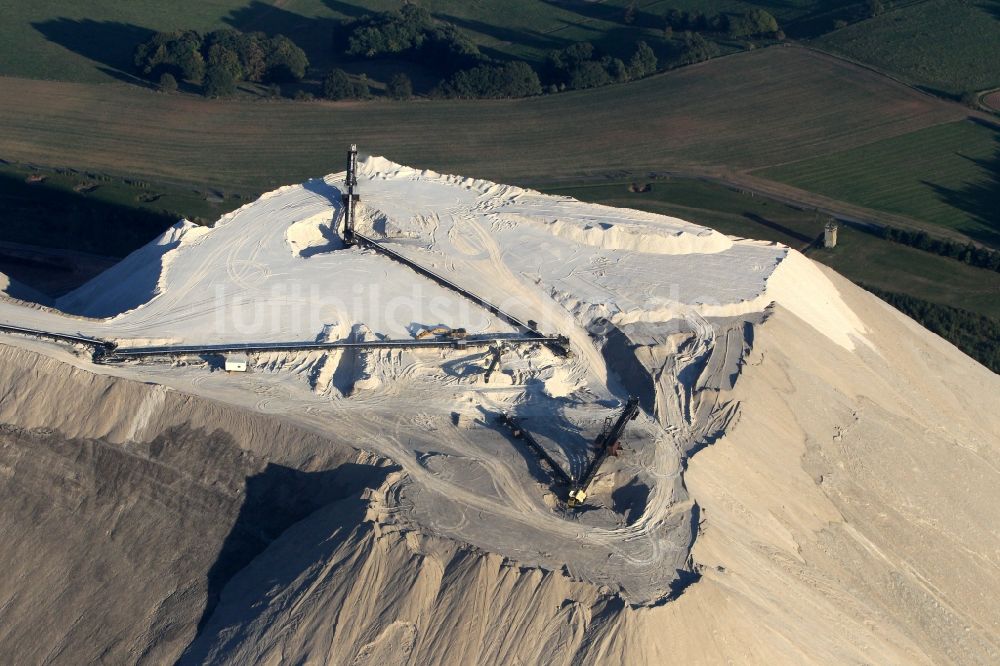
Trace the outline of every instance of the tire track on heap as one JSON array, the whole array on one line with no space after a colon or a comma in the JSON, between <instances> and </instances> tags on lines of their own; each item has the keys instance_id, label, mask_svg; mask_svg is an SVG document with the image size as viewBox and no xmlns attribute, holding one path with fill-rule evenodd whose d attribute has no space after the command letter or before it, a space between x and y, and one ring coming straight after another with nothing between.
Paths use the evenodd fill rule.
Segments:
<instances>
[{"instance_id":1,"label":"tire track on heap","mask_svg":"<svg viewBox=\"0 0 1000 666\"><path fill-rule=\"evenodd\" d=\"M408 423L397 417L391 430L393 442L386 454L401 464L405 471L422 490L435 493L471 511L499 517L569 542L597 546L616 554L633 568L633 574L658 572L665 561L678 561L666 559L672 554L686 556L686 543L682 547L662 534L665 522L689 511L691 502L672 502L672 485L660 484L651 494L648 508L632 526L610 529L587 526L559 516L534 501L535 492L534 483L527 487L520 475L499 458L494 458L488 462L477 454L478 448L465 441L462 452L482 462L500 483L509 502L500 503L438 477L421 465L407 449L399 444L400 438L406 438ZM658 442L655 446L658 452L657 468L667 469L668 452L676 449ZM456 531L444 535L475 542L475 535ZM597 570L597 562L590 562L586 568Z\"/></svg>"},{"instance_id":2,"label":"tire track on heap","mask_svg":"<svg viewBox=\"0 0 1000 666\"><path fill-rule=\"evenodd\" d=\"M542 321L560 322L562 330L557 331L569 337L572 349L578 354L590 373L595 376L600 386L604 391L608 391L608 379L604 360L599 351L592 343L589 335L562 306L547 297L542 298L537 292L537 286L525 284L523 276L516 275L507 265L503 258L505 254L494 237L483 227L474 214L460 218L476 236L487 254L489 261L489 272L520 299L522 306L526 306L529 312L534 311L537 317L525 317Z\"/></svg>"}]
</instances>

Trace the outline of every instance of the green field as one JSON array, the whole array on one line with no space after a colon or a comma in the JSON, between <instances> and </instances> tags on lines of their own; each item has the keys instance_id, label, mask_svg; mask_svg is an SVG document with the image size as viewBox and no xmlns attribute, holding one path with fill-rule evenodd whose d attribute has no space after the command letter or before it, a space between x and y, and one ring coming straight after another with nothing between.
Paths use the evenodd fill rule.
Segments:
<instances>
[{"instance_id":1,"label":"green field","mask_svg":"<svg viewBox=\"0 0 1000 666\"><path fill-rule=\"evenodd\" d=\"M633 208L674 216L709 226L729 235L779 242L800 249L819 236L825 220L811 211L799 210L767 198L742 194L715 184L686 179L640 181L651 184L651 192L633 193L628 190L629 181L553 186L540 185L543 191L571 196L586 201ZM961 308L1000 320L1000 273L972 267L958 261L900 245L842 225L837 247L832 249L810 248L807 255L833 268L853 281L890 291L906 294L926 301Z\"/></svg>"},{"instance_id":2,"label":"green field","mask_svg":"<svg viewBox=\"0 0 1000 666\"><path fill-rule=\"evenodd\" d=\"M131 63L133 48L153 32L186 29L205 31L228 27L286 34L305 49L315 67L322 70L333 64L332 35L336 22L373 10L398 8L400 0L365 0L350 2L331 0L287 0L283 2L252 0L168 3L139 0L82 3L69 0L40 0L36 2L0 0L0 74L34 78L87 82L106 82L134 73ZM507 0L500 2L468 2L464 0L440 0L421 3L441 19L451 21L470 34L477 43L488 52L540 61L546 51L577 41L590 40L615 51L640 39L661 39L662 24L647 17L627 27L622 21L627 0L610 0L604 3L559 3L534 0ZM649 13L666 3L648 0L639 4ZM682 0L674 5L706 5ZM749 3L729 2L733 8Z\"/></svg>"},{"instance_id":3,"label":"green field","mask_svg":"<svg viewBox=\"0 0 1000 666\"><path fill-rule=\"evenodd\" d=\"M7 75L46 79L102 83L113 81L125 74L133 74L132 55L136 44L148 38L153 31L187 28L209 30L228 26L225 17L247 3L238 1L216 0L209 2L160 3L139 0L127 2L71 2L63 0L39 0L32 2L17 0L0 0L0 12L4 17L0 25L0 71Z\"/></svg>"},{"instance_id":4,"label":"green field","mask_svg":"<svg viewBox=\"0 0 1000 666\"><path fill-rule=\"evenodd\" d=\"M797 48L770 48L719 59L623 85L517 100L366 103L215 101L189 95L165 95L126 85L101 86L0 78L0 159L95 170L250 193L340 170L344 145L357 142L364 151L411 165L510 182L584 176L626 169L636 171L691 165L754 168L820 156L962 117L964 112L829 56Z\"/></svg>"},{"instance_id":5,"label":"green field","mask_svg":"<svg viewBox=\"0 0 1000 666\"><path fill-rule=\"evenodd\" d=\"M137 181L127 182L98 173L28 169L7 164L0 165L0 241L79 251L106 256L124 256L161 233L167 227L183 217L204 222L211 221L246 202L216 191L196 191L190 188L168 187Z\"/></svg>"},{"instance_id":6,"label":"green field","mask_svg":"<svg viewBox=\"0 0 1000 666\"><path fill-rule=\"evenodd\" d=\"M969 237L995 247L1000 245L1000 128L978 121L961 121L937 126L852 149L759 171L756 175L789 183L801 188L868 207L918 218L959 231Z\"/></svg>"},{"instance_id":7,"label":"green field","mask_svg":"<svg viewBox=\"0 0 1000 666\"><path fill-rule=\"evenodd\" d=\"M876 66L909 82L946 95L960 96L964 93L1000 87L1000 0L922 0L894 3L899 6L876 18L860 22L825 35L816 43L821 47Z\"/></svg>"},{"instance_id":8,"label":"green field","mask_svg":"<svg viewBox=\"0 0 1000 666\"><path fill-rule=\"evenodd\" d=\"M548 51L585 40L614 55L628 57L638 40L648 41L663 59L676 51L678 42L663 38L664 14L669 8L712 14L762 8L774 14L791 38L814 39L817 46L876 66L914 84L951 96L1000 86L1000 0L898 0L887 14L833 30L836 19L856 20L861 0L639 0L633 22L625 23L625 8L631 0L506 0L502 2L469 2L465 0L424 0L420 3L440 19L457 24L490 56L522 58L538 66ZM70 0L0 0L0 75L94 83L122 80L135 81L131 57L135 46L155 32L192 28L204 32L226 27L286 34L304 48L314 66L310 77L317 80L333 65L359 69L339 60L332 48L332 35L339 22L368 12L396 8L402 0L213 0L205 2L162 3L149 0L74 2ZM405 69L421 79L421 68L411 63L385 61L369 72L377 79L385 68ZM709 35L720 43L723 54L745 47L720 35Z\"/></svg>"},{"instance_id":9,"label":"green field","mask_svg":"<svg viewBox=\"0 0 1000 666\"><path fill-rule=\"evenodd\" d=\"M885 290L906 294L932 302L968 310L1000 320L1000 273L970 266L958 261L880 239L850 228L840 227L837 248L812 250L808 256L833 268L853 281Z\"/></svg>"}]
</instances>

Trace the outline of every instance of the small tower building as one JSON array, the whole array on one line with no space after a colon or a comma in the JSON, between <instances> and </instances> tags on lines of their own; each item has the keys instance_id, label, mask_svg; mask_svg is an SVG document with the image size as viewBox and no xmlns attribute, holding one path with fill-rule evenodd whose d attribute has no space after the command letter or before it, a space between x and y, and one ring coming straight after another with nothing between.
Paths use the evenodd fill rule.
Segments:
<instances>
[{"instance_id":1,"label":"small tower building","mask_svg":"<svg viewBox=\"0 0 1000 666\"><path fill-rule=\"evenodd\" d=\"M823 244L824 248L832 248L836 246L838 234L838 226L835 221L831 220L826 223L824 230Z\"/></svg>"}]
</instances>

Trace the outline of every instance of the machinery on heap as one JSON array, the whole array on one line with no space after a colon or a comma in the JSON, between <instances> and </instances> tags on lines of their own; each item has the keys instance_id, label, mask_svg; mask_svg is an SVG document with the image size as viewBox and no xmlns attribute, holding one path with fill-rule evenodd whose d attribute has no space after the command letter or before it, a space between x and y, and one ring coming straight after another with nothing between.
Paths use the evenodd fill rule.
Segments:
<instances>
[{"instance_id":1,"label":"machinery on heap","mask_svg":"<svg viewBox=\"0 0 1000 666\"><path fill-rule=\"evenodd\" d=\"M357 144L351 144L347 154L347 166L344 191L342 197L344 213L343 242L346 248L361 246L376 252L408 267L419 274L450 290L457 292L469 300L487 310L513 326L524 335L536 339L557 354L564 357L570 355L569 338L563 335L545 335L538 330L538 325L533 319L526 323L478 295L435 272L423 266L385 244L356 232L356 205L360 198L357 175ZM451 338L464 338L464 329L452 329Z\"/></svg>"},{"instance_id":2,"label":"machinery on heap","mask_svg":"<svg viewBox=\"0 0 1000 666\"><path fill-rule=\"evenodd\" d=\"M509 415L501 415L497 421L501 424L506 425L515 439L523 440L552 470L558 482L568 486L566 505L570 508L577 508L585 502L588 489L597 473L608 457L621 455L621 438L628 423L637 417L640 409L638 397L630 396L617 418L608 417L600 434L595 441L597 452L579 479L573 479L552 457L536 439L523 427L518 419Z\"/></svg>"},{"instance_id":3,"label":"machinery on heap","mask_svg":"<svg viewBox=\"0 0 1000 666\"><path fill-rule=\"evenodd\" d=\"M639 411L639 399L630 395L625 406L616 420L612 421L610 416L606 419L604 428L596 441L598 448L597 453L581 477L572 485L568 494L567 507L574 508L580 506L586 499L589 486L597 472L609 456L618 456L621 451L621 444L620 439L628 422L636 418Z\"/></svg>"},{"instance_id":4,"label":"machinery on heap","mask_svg":"<svg viewBox=\"0 0 1000 666\"><path fill-rule=\"evenodd\" d=\"M415 338L419 340L434 338L444 338L457 340L466 338L469 332L464 328L454 328L444 325L439 325L421 329L415 334Z\"/></svg>"},{"instance_id":5,"label":"machinery on heap","mask_svg":"<svg viewBox=\"0 0 1000 666\"><path fill-rule=\"evenodd\" d=\"M551 469L553 473L561 483L568 485L572 485L572 479L535 438L531 433L523 428L519 419L510 415L501 415L497 418L499 423L507 426L510 430L512 436L516 439L524 441Z\"/></svg>"},{"instance_id":6,"label":"machinery on heap","mask_svg":"<svg viewBox=\"0 0 1000 666\"><path fill-rule=\"evenodd\" d=\"M361 195L357 192L357 144L351 144L347 156L347 170L345 180L346 191L342 195L342 201L344 209L344 224L343 239L346 247L351 247L356 243L355 232L355 206Z\"/></svg>"},{"instance_id":7,"label":"machinery on heap","mask_svg":"<svg viewBox=\"0 0 1000 666\"><path fill-rule=\"evenodd\" d=\"M489 383L491 377L498 368L500 364L502 355L504 350L503 344L499 345L491 346L488 351L490 355L490 359L484 370L484 383Z\"/></svg>"}]
</instances>

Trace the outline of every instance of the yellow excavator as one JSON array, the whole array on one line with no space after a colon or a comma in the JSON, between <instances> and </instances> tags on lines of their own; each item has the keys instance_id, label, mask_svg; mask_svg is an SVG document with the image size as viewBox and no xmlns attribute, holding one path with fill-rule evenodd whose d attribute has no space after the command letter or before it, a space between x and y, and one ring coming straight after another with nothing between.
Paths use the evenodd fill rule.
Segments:
<instances>
[{"instance_id":1,"label":"yellow excavator","mask_svg":"<svg viewBox=\"0 0 1000 666\"><path fill-rule=\"evenodd\" d=\"M621 451L621 444L620 439L628 422L636 418L639 411L639 402L637 397L630 396L618 418L612 421L610 416L606 419L604 428L596 441L598 452L587 468L583 475L576 483L572 485L568 494L567 507L574 508L581 506L587 498L587 490L597 472L608 457L613 456L617 457Z\"/></svg>"}]
</instances>

